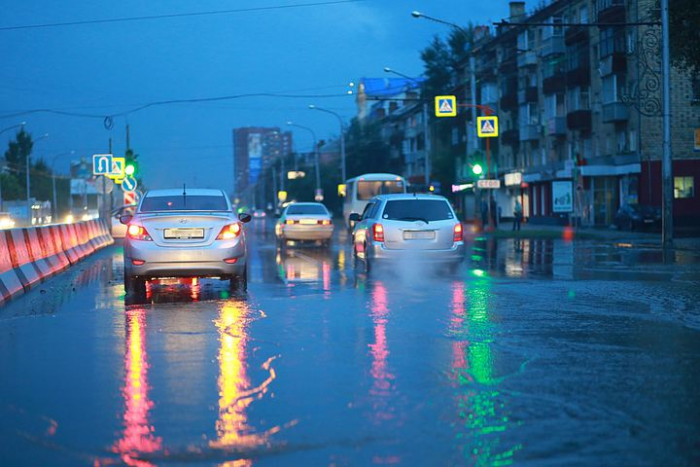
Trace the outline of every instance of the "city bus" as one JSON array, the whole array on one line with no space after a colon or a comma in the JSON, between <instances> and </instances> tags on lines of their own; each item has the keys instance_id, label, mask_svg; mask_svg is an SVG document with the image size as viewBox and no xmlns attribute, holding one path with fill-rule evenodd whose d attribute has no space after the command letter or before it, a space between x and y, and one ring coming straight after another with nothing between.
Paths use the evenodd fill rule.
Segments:
<instances>
[{"instance_id":1,"label":"city bus","mask_svg":"<svg viewBox=\"0 0 700 467\"><path fill-rule=\"evenodd\" d=\"M345 180L345 198L343 206L343 216L346 227L350 232L354 226L349 220L350 214L355 213L362 214L370 199L377 195L384 194L403 193L407 193L407 184L404 178L395 174L381 173L369 173Z\"/></svg>"}]
</instances>

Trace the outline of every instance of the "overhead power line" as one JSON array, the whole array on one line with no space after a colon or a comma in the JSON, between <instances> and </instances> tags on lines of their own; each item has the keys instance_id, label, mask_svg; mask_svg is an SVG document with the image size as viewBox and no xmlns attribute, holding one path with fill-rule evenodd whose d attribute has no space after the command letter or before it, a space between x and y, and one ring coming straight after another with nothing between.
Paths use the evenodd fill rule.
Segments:
<instances>
[{"instance_id":1,"label":"overhead power line","mask_svg":"<svg viewBox=\"0 0 700 467\"><path fill-rule=\"evenodd\" d=\"M361 2L366 0L337 0L333 1L316 2L288 5L277 5L262 7L255 7L234 9L179 13L116 18L76 21L22 25L0 27L0 31L23 30L72 26L114 23L168 19L188 17L207 16L244 13L251 12L304 8Z\"/></svg>"},{"instance_id":2,"label":"overhead power line","mask_svg":"<svg viewBox=\"0 0 700 467\"><path fill-rule=\"evenodd\" d=\"M42 108L43 109L34 109L7 114L0 115L0 119L17 117L19 116L40 113L47 113L68 116L87 118L96 118L103 119L105 127L110 130L113 126L113 119L117 117L123 117L142 110L152 107L168 105L221 101L245 98L260 97L289 98L314 99L327 98L348 97L348 94L294 94L272 93L249 93L243 94L203 98L181 99L176 99L152 102L124 111L112 114L100 114L73 112Z\"/></svg>"}]
</instances>

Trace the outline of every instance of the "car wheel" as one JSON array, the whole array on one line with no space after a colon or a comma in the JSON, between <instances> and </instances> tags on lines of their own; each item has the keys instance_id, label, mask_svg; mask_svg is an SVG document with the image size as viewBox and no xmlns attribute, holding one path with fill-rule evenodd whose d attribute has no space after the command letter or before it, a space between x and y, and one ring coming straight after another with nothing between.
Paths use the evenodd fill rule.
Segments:
<instances>
[{"instance_id":1,"label":"car wheel","mask_svg":"<svg viewBox=\"0 0 700 467\"><path fill-rule=\"evenodd\" d=\"M126 293L132 295L141 294L145 294L145 280L138 278L138 277L125 274L124 277L124 284Z\"/></svg>"},{"instance_id":2,"label":"car wheel","mask_svg":"<svg viewBox=\"0 0 700 467\"><path fill-rule=\"evenodd\" d=\"M242 273L238 275L231 275L229 278L229 290L232 292L246 292L248 283L247 274L247 265Z\"/></svg>"}]
</instances>

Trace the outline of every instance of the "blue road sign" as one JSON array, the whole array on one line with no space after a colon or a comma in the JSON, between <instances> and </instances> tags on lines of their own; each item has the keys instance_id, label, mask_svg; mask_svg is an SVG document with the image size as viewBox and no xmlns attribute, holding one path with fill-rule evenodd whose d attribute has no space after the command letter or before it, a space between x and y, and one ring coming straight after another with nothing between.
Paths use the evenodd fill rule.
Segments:
<instances>
[{"instance_id":1,"label":"blue road sign","mask_svg":"<svg viewBox=\"0 0 700 467\"><path fill-rule=\"evenodd\" d=\"M135 178L131 176L128 176L123 179L122 186L123 191L127 192L131 192L135 191L137 186L137 182Z\"/></svg>"},{"instance_id":2,"label":"blue road sign","mask_svg":"<svg viewBox=\"0 0 700 467\"><path fill-rule=\"evenodd\" d=\"M93 175L107 175L111 174L113 165L112 154L94 154L93 157Z\"/></svg>"}]
</instances>

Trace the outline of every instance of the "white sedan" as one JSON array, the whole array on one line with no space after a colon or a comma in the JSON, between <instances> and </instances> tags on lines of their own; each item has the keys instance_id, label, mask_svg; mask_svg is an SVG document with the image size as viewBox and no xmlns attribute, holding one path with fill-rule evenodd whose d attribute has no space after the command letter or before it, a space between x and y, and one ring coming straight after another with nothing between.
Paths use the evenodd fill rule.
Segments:
<instances>
[{"instance_id":1,"label":"white sedan","mask_svg":"<svg viewBox=\"0 0 700 467\"><path fill-rule=\"evenodd\" d=\"M333 234L333 225L331 214L323 204L312 202L306 203L295 203L291 204L284 209L275 226L275 232L278 240L283 247L288 240L297 241L321 241L325 246L329 244Z\"/></svg>"}]
</instances>

